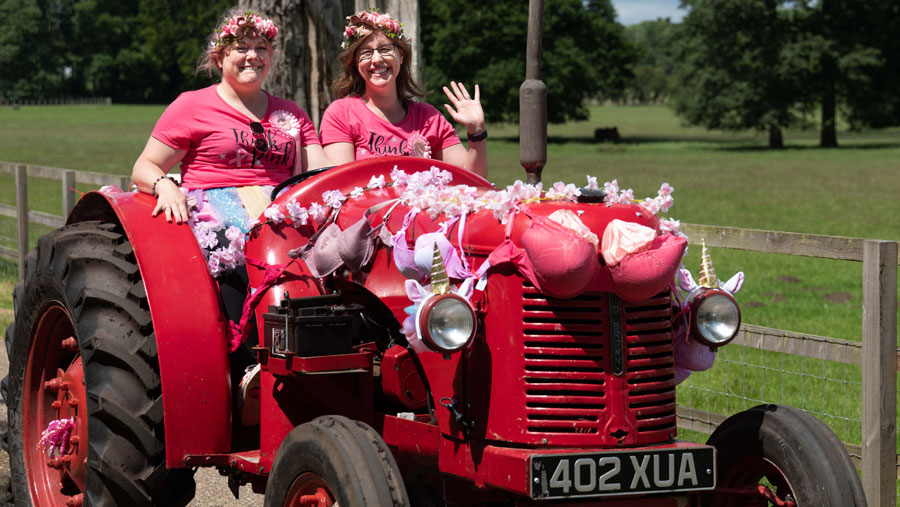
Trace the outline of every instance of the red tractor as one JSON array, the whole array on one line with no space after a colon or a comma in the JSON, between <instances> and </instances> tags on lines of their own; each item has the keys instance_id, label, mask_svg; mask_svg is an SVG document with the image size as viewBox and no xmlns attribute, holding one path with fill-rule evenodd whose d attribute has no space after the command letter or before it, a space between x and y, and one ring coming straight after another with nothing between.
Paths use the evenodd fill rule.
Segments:
<instances>
[{"instance_id":1,"label":"red tractor","mask_svg":"<svg viewBox=\"0 0 900 507\"><path fill-rule=\"evenodd\" d=\"M8 447L15 505L185 505L193 497L193 468L217 466L233 488L248 483L272 505L590 505L647 506L754 505L840 506L865 505L858 476L842 444L821 421L786 406L761 406L729 417L704 445L677 440L673 336L687 321L692 338L719 347L735 336L737 303L718 287L701 288L684 318L666 280L644 279L653 292L640 298L617 293L604 265L589 274L574 271L555 292L577 284L580 289L562 297L549 296L513 262L491 265L470 295L446 290L423 296L411 313L410 281L397 267L391 246L376 238L375 229L405 232L406 247L425 234L440 231L476 272L505 243L518 248L532 224L558 210L570 210L598 236L616 219L658 230L658 219L639 205L603 203L603 196L532 203L504 227L489 210L470 214L462 231L440 229L446 219L421 213L408 220L399 185L372 187L369 182L396 169L411 174L436 168L452 174L453 182L486 191L493 185L472 173L432 160L398 157L356 162L315 174L287 189L272 205L298 202L308 207L332 189L353 197L329 215L340 233L368 224L355 238L331 238L356 249L341 252L340 267L326 276L301 252L323 242L325 225L294 226L269 218L253 230L246 245L260 372L259 424L237 431L228 360L229 328L212 278L190 228L150 217L154 199L141 193L89 192L76 206L64 227L43 237L27 258L25 278L15 288L15 321L5 336L11 371L4 391L9 417ZM41 434L57 421L71 421L65 440L48 453ZM354 268L343 256L367 258ZM429 277L438 286L438 268Z\"/></svg>"}]
</instances>

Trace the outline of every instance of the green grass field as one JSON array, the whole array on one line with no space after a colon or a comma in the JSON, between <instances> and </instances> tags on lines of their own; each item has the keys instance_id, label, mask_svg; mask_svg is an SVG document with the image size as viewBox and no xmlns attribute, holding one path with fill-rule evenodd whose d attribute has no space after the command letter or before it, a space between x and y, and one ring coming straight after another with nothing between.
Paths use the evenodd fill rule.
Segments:
<instances>
[{"instance_id":1,"label":"green grass field","mask_svg":"<svg viewBox=\"0 0 900 507\"><path fill-rule=\"evenodd\" d=\"M586 175L596 176L600 182L617 179L622 188L633 188L637 197L653 196L663 181L675 186L675 203L668 215L688 223L891 240L900 239L900 129L839 134L840 149L818 149L816 131L785 131L785 150L768 150L764 134L752 132L723 133L685 126L665 107L593 106L590 121L549 126L548 162L542 175L545 186L559 180L584 185ZM743 270L747 278L739 297L745 322L807 333L858 341L861 330L861 265L857 263L715 249L712 253L721 278ZM678 392L682 403L689 398L700 409L727 414L754 404L756 399L783 402L818 412L847 441L858 443L859 369L731 346L710 373L693 376ZM0 160L128 175L163 106L116 106L48 107L0 110ZM490 125L489 176L499 187L525 177L519 162L516 125ZM29 202L32 209L59 214L59 182L30 180ZM619 144L594 144L594 128L617 126L623 142ZM15 198L11 175L0 175L0 202L12 204ZM8 218L0 220L0 244L14 246L15 224ZM691 248L685 264L696 273L700 248ZM0 312L8 307L10 282L3 282ZM31 243L45 230L33 226ZM743 367L731 362L741 360L751 365ZM15 276L14 264L7 277Z\"/></svg>"},{"instance_id":2,"label":"green grass field","mask_svg":"<svg viewBox=\"0 0 900 507\"><path fill-rule=\"evenodd\" d=\"M561 181L584 184L586 175L596 176L600 182L616 178L622 188L633 188L637 197L652 196L664 180L675 187L675 204L668 215L684 222L749 228L894 240L900 240L900 173L900 129L839 134L840 149L818 149L816 131L785 131L786 150L768 150L765 136L754 132L723 133L682 126L674 115L665 107L593 106L590 121L549 126L548 162L542 176L546 185ZM726 277L742 269L748 277L739 300L753 304L744 308L744 321L784 329L857 340L861 331L861 266L857 263L719 250L713 252L719 274ZM40 107L0 110L0 160L128 175L163 106L116 106ZM518 161L517 125L490 125L489 176L499 187L525 177ZM29 187L29 204L32 209L59 214L61 190L58 182L33 179ZM592 131L599 126L617 126L624 141L620 144L594 144ZM0 203L15 203L13 176L0 174ZM0 245L15 246L14 220L0 219ZM691 249L686 265L696 271L698 249ZM30 234L32 243L47 229L34 226ZM80 191L90 190L90 186L78 185Z\"/></svg>"}]
</instances>

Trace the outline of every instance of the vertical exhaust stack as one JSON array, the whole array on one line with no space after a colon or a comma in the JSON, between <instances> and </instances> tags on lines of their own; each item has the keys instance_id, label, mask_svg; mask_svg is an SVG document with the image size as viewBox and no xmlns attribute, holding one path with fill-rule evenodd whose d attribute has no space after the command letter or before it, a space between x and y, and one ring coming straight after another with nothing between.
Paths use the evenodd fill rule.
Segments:
<instances>
[{"instance_id":1,"label":"vertical exhaust stack","mask_svg":"<svg viewBox=\"0 0 900 507\"><path fill-rule=\"evenodd\" d=\"M547 159L547 87L540 78L540 63L541 53L543 0L530 0L526 57L526 78L520 88L520 122L519 129L520 151L520 162L527 174L527 184L538 184L541 180L541 173Z\"/></svg>"}]
</instances>

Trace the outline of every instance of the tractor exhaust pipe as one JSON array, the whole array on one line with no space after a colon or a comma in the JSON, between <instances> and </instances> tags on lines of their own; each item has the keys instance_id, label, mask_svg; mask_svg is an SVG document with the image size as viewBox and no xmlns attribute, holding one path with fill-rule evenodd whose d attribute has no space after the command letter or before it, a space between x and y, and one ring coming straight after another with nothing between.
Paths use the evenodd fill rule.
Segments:
<instances>
[{"instance_id":1,"label":"tractor exhaust pipe","mask_svg":"<svg viewBox=\"0 0 900 507\"><path fill-rule=\"evenodd\" d=\"M540 67L542 32L542 20L543 0L529 0L529 13L526 58L526 78L520 88L520 122L519 129L520 151L520 162L527 174L527 184L538 184L541 180L541 173L547 159L547 87L540 78Z\"/></svg>"}]
</instances>

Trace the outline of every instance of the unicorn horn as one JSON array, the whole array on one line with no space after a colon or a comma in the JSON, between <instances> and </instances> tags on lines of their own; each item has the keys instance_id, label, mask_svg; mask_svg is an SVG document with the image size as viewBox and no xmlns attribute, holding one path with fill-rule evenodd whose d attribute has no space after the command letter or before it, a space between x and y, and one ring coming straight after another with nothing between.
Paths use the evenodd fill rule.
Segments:
<instances>
[{"instance_id":1,"label":"unicorn horn","mask_svg":"<svg viewBox=\"0 0 900 507\"><path fill-rule=\"evenodd\" d=\"M705 239L701 239L702 248L701 253L701 261L698 286L712 289L714 288L718 288L718 282L714 268L707 248L705 244Z\"/></svg>"},{"instance_id":2,"label":"unicorn horn","mask_svg":"<svg viewBox=\"0 0 900 507\"><path fill-rule=\"evenodd\" d=\"M450 282L446 271L438 244L435 241L434 246L433 266L432 269L431 277L432 292L439 295L450 293Z\"/></svg>"}]
</instances>

